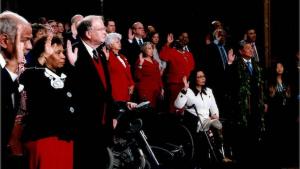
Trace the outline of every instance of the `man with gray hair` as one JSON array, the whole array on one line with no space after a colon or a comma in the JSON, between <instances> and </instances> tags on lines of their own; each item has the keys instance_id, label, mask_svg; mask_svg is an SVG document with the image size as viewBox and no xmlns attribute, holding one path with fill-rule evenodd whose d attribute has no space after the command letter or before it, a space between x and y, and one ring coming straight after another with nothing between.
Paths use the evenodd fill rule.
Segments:
<instances>
[{"instance_id":1,"label":"man with gray hair","mask_svg":"<svg viewBox=\"0 0 300 169\"><path fill-rule=\"evenodd\" d=\"M25 58L24 57L32 47L30 39L32 38L32 31L31 26L27 20L21 16L15 13L8 11L6 11L0 14L0 45L1 49L0 53L1 75L1 137L1 161L2 159L1 167L4 169L10 169L17 164L9 163L9 158L12 154L11 150L11 146L8 145L11 135L13 127L15 123L16 114L19 109L20 93L20 88L17 80L19 73L19 68L23 66Z\"/></svg>"},{"instance_id":2,"label":"man with gray hair","mask_svg":"<svg viewBox=\"0 0 300 169\"><path fill-rule=\"evenodd\" d=\"M79 111L78 116L78 135L75 139L74 144L74 154L75 168L79 169L98 168L107 168L108 162L107 146L112 144L112 136L113 132L112 123L113 115L111 110L113 101L111 94L111 87L106 58L103 53L100 46L104 43L107 33L104 25L102 16L90 15L83 18L77 27L78 35L80 39L73 53L71 44L68 40L67 47L67 55L71 65L74 65L71 67L74 83L74 96L78 102ZM127 106L129 108L135 104L131 104ZM96 153L98 155L92 155Z\"/></svg>"}]
</instances>

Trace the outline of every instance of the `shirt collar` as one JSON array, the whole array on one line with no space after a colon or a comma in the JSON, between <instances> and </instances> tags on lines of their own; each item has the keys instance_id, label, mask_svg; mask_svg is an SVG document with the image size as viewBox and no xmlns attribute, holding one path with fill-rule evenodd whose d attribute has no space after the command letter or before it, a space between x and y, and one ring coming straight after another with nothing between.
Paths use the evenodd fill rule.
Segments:
<instances>
[{"instance_id":1,"label":"shirt collar","mask_svg":"<svg viewBox=\"0 0 300 169\"><path fill-rule=\"evenodd\" d=\"M142 43L143 43L143 39L142 38L138 39L140 38L135 37L135 38L138 43L140 39Z\"/></svg>"},{"instance_id":2,"label":"shirt collar","mask_svg":"<svg viewBox=\"0 0 300 169\"><path fill-rule=\"evenodd\" d=\"M6 68L6 69L8 72L12 80L14 81L18 78L18 74L15 73ZM0 52L0 64L2 68L5 68L6 64L6 62L2 54Z\"/></svg>"},{"instance_id":3,"label":"shirt collar","mask_svg":"<svg viewBox=\"0 0 300 169\"><path fill-rule=\"evenodd\" d=\"M15 73L6 68L6 69L10 75L12 80L14 81L18 78L18 74Z\"/></svg>"},{"instance_id":4,"label":"shirt collar","mask_svg":"<svg viewBox=\"0 0 300 169\"><path fill-rule=\"evenodd\" d=\"M0 64L2 68L4 68L6 64L6 62L2 54L0 52Z\"/></svg>"},{"instance_id":5,"label":"shirt collar","mask_svg":"<svg viewBox=\"0 0 300 169\"><path fill-rule=\"evenodd\" d=\"M87 44L87 43L82 40L83 43L91 57L93 58L93 51L94 49Z\"/></svg>"},{"instance_id":6,"label":"shirt collar","mask_svg":"<svg viewBox=\"0 0 300 169\"><path fill-rule=\"evenodd\" d=\"M248 60L244 58L242 58L245 63L249 62L252 63L250 58L249 60Z\"/></svg>"}]
</instances>

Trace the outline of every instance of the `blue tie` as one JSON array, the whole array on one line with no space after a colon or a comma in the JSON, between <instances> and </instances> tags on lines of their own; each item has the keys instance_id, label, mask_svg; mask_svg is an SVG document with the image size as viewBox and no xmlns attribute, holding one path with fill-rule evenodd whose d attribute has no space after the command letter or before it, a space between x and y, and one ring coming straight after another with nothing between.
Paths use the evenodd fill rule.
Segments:
<instances>
[{"instance_id":1,"label":"blue tie","mask_svg":"<svg viewBox=\"0 0 300 169\"><path fill-rule=\"evenodd\" d=\"M139 39L138 42L139 46L142 46L143 44L141 39Z\"/></svg>"},{"instance_id":2,"label":"blue tie","mask_svg":"<svg viewBox=\"0 0 300 169\"><path fill-rule=\"evenodd\" d=\"M250 73L251 76L253 72L253 68L252 65L250 61L245 62L247 63L247 66Z\"/></svg>"},{"instance_id":3,"label":"blue tie","mask_svg":"<svg viewBox=\"0 0 300 169\"><path fill-rule=\"evenodd\" d=\"M223 63L224 69L226 67L227 59L225 50L223 46L220 46L221 55Z\"/></svg>"}]
</instances>

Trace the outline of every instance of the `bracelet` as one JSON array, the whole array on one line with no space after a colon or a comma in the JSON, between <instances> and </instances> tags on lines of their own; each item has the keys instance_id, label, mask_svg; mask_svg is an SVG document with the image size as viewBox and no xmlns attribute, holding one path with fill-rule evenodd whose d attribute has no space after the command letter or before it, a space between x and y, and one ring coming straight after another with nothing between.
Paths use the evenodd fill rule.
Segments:
<instances>
[{"instance_id":1,"label":"bracelet","mask_svg":"<svg viewBox=\"0 0 300 169\"><path fill-rule=\"evenodd\" d=\"M138 69L139 67L141 70L142 66L143 65L138 65Z\"/></svg>"}]
</instances>

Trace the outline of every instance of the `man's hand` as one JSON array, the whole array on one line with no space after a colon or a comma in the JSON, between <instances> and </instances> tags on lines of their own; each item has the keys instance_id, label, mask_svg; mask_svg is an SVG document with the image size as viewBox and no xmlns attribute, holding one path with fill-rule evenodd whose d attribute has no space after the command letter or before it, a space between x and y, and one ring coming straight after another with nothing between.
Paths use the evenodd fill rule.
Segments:
<instances>
[{"instance_id":1,"label":"man's hand","mask_svg":"<svg viewBox=\"0 0 300 169\"><path fill-rule=\"evenodd\" d=\"M228 64L231 65L235 59L235 56L233 52L233 49L230 49L228 52Z\"/></svg>"},{"instance_id":2,"label":"man's hand","mask_svg":"<svg viewBox=\"0 0 300 169\"><path fill-rule=\"evenodd\" d=\"M72 47L72 46L70 41L68 39L67 44L67 57L71 65L75 66L75 62L77 61L78 55L78 48L75 48L73 52Z\"/></svg>"},{"instance_id":3,"label":"man's hand","mask_svg":"<svg viewBox=\"0 0 300 169\"><path fill-rule=\"evenodd\" d=\"M131 28L129 28L128 31L128 40L131 41L134 39L134 35Z\"/></svg>"},{"instance_id":4,"label":"man's hand","mask_svg":"<svg viewBox=\"0 0 300 169\"><path fill-rule=\"evenodd\" d=\"M6 60L6 68L10 71L16 73L18 73L19 64L19 60L20 61L24 59L24 53L23 49L24 47L24 43L21 42L21 35L23 31L24 28L23 25L19 24L18 26L17 24L17 30L13 46L13 52L11 56L11 58L5 58Z\"/></svg>"}]
</instances>

